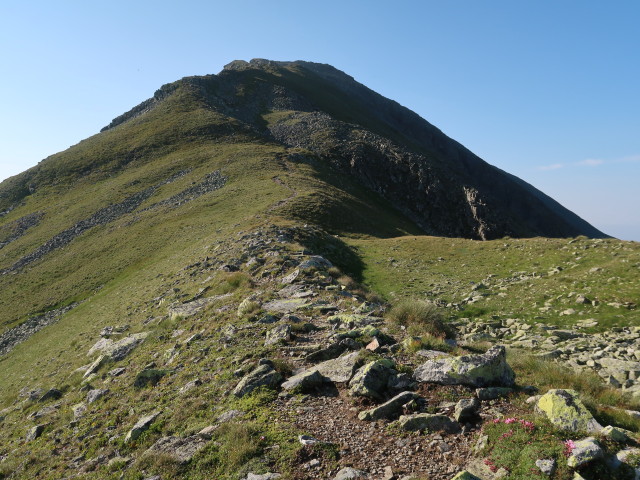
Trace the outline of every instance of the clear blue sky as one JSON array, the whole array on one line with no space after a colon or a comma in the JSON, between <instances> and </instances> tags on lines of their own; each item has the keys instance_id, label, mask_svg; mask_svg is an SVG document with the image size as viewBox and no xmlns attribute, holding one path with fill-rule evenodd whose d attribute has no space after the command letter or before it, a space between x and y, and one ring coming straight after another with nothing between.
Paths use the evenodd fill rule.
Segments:
<instances>
[{"instance_id":1,"label":"clear blue sky","mask_svg":"<svg viewBox=\"0 0 640 480\"><path fill-rule=\"evenodd\" d=\"M640 239L640 1L609 2L581 0L494 1L490 0L354 1L157 1L113 0L105 2L1 0L0 13L0 178L11 176L99 131L110 120L152 95L159 86L185 76L219 72L232 59L306 60L332 64L371 88L413 110L489 162L528 181L605 232L623 239Z\"/></svg>"}]
</instances>

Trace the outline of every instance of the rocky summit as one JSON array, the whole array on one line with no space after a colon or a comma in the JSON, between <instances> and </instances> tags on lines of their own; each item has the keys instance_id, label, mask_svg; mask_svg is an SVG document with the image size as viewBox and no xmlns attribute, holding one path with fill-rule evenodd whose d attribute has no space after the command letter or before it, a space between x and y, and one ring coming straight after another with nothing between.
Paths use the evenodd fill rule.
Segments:
<instances>
[{"instance_id":1,"label":"rocky summit","mask_svg":"<svg viewBox=\"0 0 640 480\"><path fill-rule=\"evenodd\" d=\"M638 315L640 249L636 243L611 239L524 182L489 165L411 111L379 95L331 65L259 60L230 62L220 74L186 78L160 88L153 97L113 120L104 130L0 185L0 479L320 479L422 480L551 478L557 480L640 479L640 319Z\"/></svg>"}]
</instances>

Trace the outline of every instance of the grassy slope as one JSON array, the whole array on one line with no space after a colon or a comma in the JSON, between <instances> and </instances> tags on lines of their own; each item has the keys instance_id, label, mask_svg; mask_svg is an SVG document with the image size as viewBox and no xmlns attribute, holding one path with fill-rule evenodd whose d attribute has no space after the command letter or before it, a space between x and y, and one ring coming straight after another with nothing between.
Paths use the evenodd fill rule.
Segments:
<instances>
[{"instance_id":1,"label":"grassy slope","mask_svg":"<svg viewBox=\"0 0 640 480\"><path fill-rule=\"evenodd\" d=\"M460 317L486 317L495 314L503 318L521 318L527 321L563 325L571 325L578 321L593 318L600 322L600 328L628 325L640 325L637 310L606 305L610 303L637 303L640 298L640 285L637 280L640 267L640 244L616 240L562 239L507 239L484 242L470 240L407 236L393 239L363 239L350 241L362 257L365 265L364 280L373 288L390 299L412 297L458 303L471 295L474 285L482 283L487 287L476 291L486 296L454 314ZM582 294L592 300L600 300L600 306L580 305L575 302L576 294ZM577 311L572 315L559 315L564 311L571 308ZM554 267L562 267L559 273L549 274ZM548 311L541 311L546 304L551 307Z\"/></svg>"}]
</instances>

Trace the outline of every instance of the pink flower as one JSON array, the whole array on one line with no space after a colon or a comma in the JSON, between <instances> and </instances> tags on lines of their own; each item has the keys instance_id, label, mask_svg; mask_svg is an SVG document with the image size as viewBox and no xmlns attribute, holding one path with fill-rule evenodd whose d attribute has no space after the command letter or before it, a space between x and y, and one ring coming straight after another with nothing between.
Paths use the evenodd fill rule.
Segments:
<instances>
[{"instance_id":1,"label":"pink flower","mask_svg":"<svg viewBox=\"0 0 640 480\"><path fill-rule=\"evenodd\" d=\"M515 423L517 420L518 419L512 417L504 420L504 423L507 424Z\"/></svg>"}]
</instances>

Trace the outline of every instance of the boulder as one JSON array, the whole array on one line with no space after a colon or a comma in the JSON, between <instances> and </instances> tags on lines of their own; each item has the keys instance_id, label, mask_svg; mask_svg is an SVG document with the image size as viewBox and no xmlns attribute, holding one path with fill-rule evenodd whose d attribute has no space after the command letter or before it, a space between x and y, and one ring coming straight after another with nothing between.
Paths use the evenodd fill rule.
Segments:
<instances>
[{"instance_id":1,"label":"boulder","mask_svg":"<svg viewBox=\"0 0 640 480\"><path fill-rule=\"evenodd\" d=\"M137 440L143 432L147 430L150 427L160 414L160 412L155 412L151 414L143 417L139 419L139 420L127 434L125 438L124 442L127 443Z\"/></svg>"},{"instance_id":2,"label":"boulder","mask_svg":"<svg viewBox=\"0 0 640 480\"><path fill-rule=\"evenodd\" d=\"M506 361L506 352L504 346L496 345L481 355L470 355L458 357L451 357L429 360L417 368L414 374L415 379L420 382L435 383L445 385L467 385L475 387L498 386L512 386L515 382L515 374Z\"/></svg>"},{"instance_id":3,"label":"boulder","mask_svg":"<svg viewBox=\"0 0 640 480\"><path fill-rule=\"evenodd\" d=\"M232 392L235 396L240 397L252 392L259 387L264 386L271 388L276 388L282 380L282 376L275 370L271 362L267 362L260 365L244 377L241 380Z\"/></svg>"},{"instance_id":4,"label":"boulder","mask_svg":"<svg viewBox=\"0 0 640 480\"><path fill-rule=\"evenodd\" d=\"M374 408L360 412L358 416L359 420L368 420L373 421L381 419L391 419L401 413L403 405L413 400L420 398L416 393L406 391L408 392L402 392L386 402Z\"/></svg>"},{"instance_id":5,"label":"boulder","mask_svg":"<svg viewBox=\"0 0 640 480\"><path fill-rule=\"evenodd\" d=\"M472 398L459 400L455 406L454 417L457 422L464 423L474 420L477 415L480 405L480 401L475 397Z\"/></svg>"},{"instance_id":6,"label":"boulder","mask_svg":"<svg viewBox=\"0 0 640 480\"><path fill-rule=\"evenodd\" d=\"M461 431L460 425L445 415L438 414L418 413L419 414L405 415L401 416L397 422L398 426L403 430L408 431L419 431L423 430L434 431L440 431L448 433L457 433Z\"/></svg>"},{"instance_id":7,"label":"boulder","mask_svg":"<svg viewBox=\"0 0 640 480\"><path fill-rule=\"evenodd\" d=\"M589 437L584 439L574 442L574 446L567 460L567 466L574 468L578 468L592 461L603 458L604 454L603 450L594 437Z\"/></svg>"},{"instance_id":8,"label":"boulder","mask_svg":"<svg viewBox=\"0 0 640 480\"><path fill-rule=\"evenodd\" d=\"M550 390L539 399L536 405L536 409L547 417L552 424L561 429L576 432L581 431L594 432L598 432L603 428L586 408L580 400L576 391L560 389Z\"/></svg>"},{"instance_id":9,"label":"boulder","mask_svg":"<svg viewBox=\"0 0 640 480\"><path fill-rule=\"evenodd\" d=\"M266 335L265 346L271 345L284 342L287 342L291 340L291 326L287 324L282 324L268 331Z\"/></svg>"},{"instance_id":10,"label":"boulder","mask_svg":"<svg viewBox=\"0 0 640 480\"><path fill-rule=\"evenodd\" d=\"M338 383L344 383L349 382L353 376L355 371L363 362L359 352L352 352L340 357L320 363L314 367L322 376L328 378L330 381Z\"/></svg>"},{"instance_id":11,"label":"boulder","mask_svg":"<svg viewBox=\"0 0 640 480\"><path fill-rule=\"evenodd\" d=\"M381 359L369 363L359 369L352 378L349 383L349 394L355 396L360 396L380 400L384 398L390 379L398 373L394 369L395 363L388 359Z\"/></svg>"},{"instance_id":12,"label":"boulder","mask_svg":"<svg viewBox=\"0 0 640 480\"><path fill-rule=\"evenodd\" d=\"M86 398L86 404L90 404L94 402L103 397L109 393L109 389L93 389L88 392Z\"/></svg>"},{"instance_id":13,"label":"boulder","mask_svg":"<svg viewBox=\"0 0 640 480\"><path fill-rule=\"evenodd\" d=\"M298 374L291 377L281 385L284 390L285 390L297 393L310 391L322 385L325 379L317 370L312 368L313 369L306 370Z\"/></svg>"},{"instance_id":14,"label":"boulder","mask_svg":"<svg viewBox=\"0 0 640 480\"><path fill-rule=\"evenodd\" d=\"M207 440L197 434L186 438L169 436L161 438L148 449L146 453L153 454L163 454L180 464L185 464L189 462L196 453L206 446Z\"/></svg>"}]
</instances>

